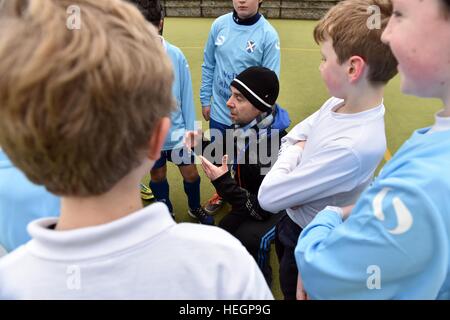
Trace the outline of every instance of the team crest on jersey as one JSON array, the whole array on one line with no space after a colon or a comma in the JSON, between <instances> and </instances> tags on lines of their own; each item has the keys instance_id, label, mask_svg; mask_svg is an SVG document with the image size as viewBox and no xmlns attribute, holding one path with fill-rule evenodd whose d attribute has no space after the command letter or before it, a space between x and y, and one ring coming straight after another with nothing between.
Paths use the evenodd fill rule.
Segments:
<instances>
[{"instance_id":1,"label":"team crest on jersey","mask_svg":"<svg viewBox=\"0 0 450 320\"><path fill-rule=\"evenodd\" d=\"M216 46L220 46L224 44L225 40L225 37L223 35L219 35L216 39L215 44Z\"/></svg>"},{"instance_id":2,"label":"team crest on jersey","mask_svg":"<svg viewBox=\"0 0 450 320\"><path fill-rule=\"evenodd\" d=\"M249 53L253 53L256 48L256 44L253 40L249 40L248 42L247 40L247 44L246 51Z\"/></svg>"}]
</instances>

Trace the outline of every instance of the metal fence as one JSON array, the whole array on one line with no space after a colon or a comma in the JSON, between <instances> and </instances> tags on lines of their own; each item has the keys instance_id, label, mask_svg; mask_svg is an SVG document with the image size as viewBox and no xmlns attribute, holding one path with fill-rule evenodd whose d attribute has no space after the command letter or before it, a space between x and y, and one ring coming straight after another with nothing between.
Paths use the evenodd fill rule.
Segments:
<instances>
[{"instance_id":1,"label":"metal fence","mask_svg":"<svg viewBox=\"0 0 450 320\"><path fill-rule=\"evenodd\" d=\"M260 12L265 16L269 18L294 19L320 19L330 7L340 1L338 0L264 0ZM232 0L163 0L162 2L167 16L188 17L217 17L232 10Z\"/></svg>"}]
</instances>

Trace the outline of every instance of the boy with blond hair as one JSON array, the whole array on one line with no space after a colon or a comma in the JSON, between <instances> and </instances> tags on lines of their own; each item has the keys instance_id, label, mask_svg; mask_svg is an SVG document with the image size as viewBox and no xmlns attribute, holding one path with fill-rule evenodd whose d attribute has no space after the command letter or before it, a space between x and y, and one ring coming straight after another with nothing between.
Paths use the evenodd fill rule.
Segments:
<instances>
[{"instance_id":1,"label":"boy with blond hair","mask_svg":"<svg viewBox=\"0 0 450 320\"><path fill-rule=\"evenodd\" d=\"M389 45L398 61L398 68L401 78L401 86L404 93L443 100L444 108L435 115L435 123L430 127L417 130L384 167L380 175L361 196L354 208L327 208L318 214L302 234L295 251L303 282L299 287L299 298L305 298L305 290L312 299L450 299L450 269L449 265L450 247L450 219L449 214L450 174L449 165L450 158L450 0L429 0L423 1L393 0L393 13L381 39Z\"/></svg>"},{"instance_id":2,"label":"boy with blond hair","mask_svg":"<svg viewBox=\"0 0 450 320\"><path fill-rule=\"evenodd\" d=\"M265 178L259 190L258 198L262 207L271 212L286 210L287 214L277 225L275 242L280 264L280 280L285 299L295 299L297 278L298 273L294 255L294 250L301 231L310 223L317 213L327 206L344 206L352 204L371 181L374 173L386 149L383 96L385 84L396 74L397 63L388 46L381 42L380 36L392 11L392 6L388 0L346 0L333 7L318 24L314 31L314 38L321 47L322 62L319 68L331 97L319 110L296 126L283 138L279 158ZM381 28L368 29L371 6L377 6L380 10Z\"/></svg>"},{"instance_id":3,"label":"boy with blond hair","mask_svg":"<svg viewBox=\"0 0 450 320\"><path fill-rule=\"evenodd\" d=\"M3 2L0 12L0 144L11 159L33 182L44 185L48 190L62 197L60 218L40 219L28 225L32 240L0 261L0 298L34 299L266 299L272 296L254 260L237 240L218 228L192 224L175 224L164 204L157 203L142 209L139 188L141 178L160 156L160 151L170 125L169 115L173 107L171 65L156 34L134 6L118 0L9 0ZM70 30L66 28L67 8L76 5L81 15L80 29Z\"/></svg>"}]
</instances>

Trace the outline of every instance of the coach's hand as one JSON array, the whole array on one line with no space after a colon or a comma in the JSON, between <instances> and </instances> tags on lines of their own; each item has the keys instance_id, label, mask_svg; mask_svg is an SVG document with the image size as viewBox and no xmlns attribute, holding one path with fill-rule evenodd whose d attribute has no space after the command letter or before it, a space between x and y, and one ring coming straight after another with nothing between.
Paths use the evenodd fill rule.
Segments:
<instances>
[{"instance_id":1,"label":"coach's hand","mask_svg":"<svg viewBox=\"0 0 450 320\"><path fill-rule=\"evenodd\" d=\"M202 114L205 120L208 121L210 120L210 108L211 110L210 106L202 106Z\"/></svg>"},{"instance_id":2,"label":"coach's hand","mask_svg":"<svg viewBox=\"0 0 450 320\"><path fill-rule=\"evenodd\" d=\"M207 177L212 181L213 181L225 174L228 170L227 162L228 156L224 155L222 159L222 166L218 167L217 167L209 161L204 157L202 156L198 156L201 160L201 165Z\"/></svg>"}]
</instances>

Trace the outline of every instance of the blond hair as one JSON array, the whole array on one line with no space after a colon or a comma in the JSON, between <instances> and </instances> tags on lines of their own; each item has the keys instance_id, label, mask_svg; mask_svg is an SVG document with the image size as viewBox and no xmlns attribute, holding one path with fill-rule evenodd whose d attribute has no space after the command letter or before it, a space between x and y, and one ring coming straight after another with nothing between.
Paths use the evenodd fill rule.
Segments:
<instances>
[{"instance_id":1,"label":"blond hair","mask_svg":"<svg viewBox=\"0 0 450 320\"><path fill-rule=\"evenodd\" d=\"M132 170L141 164L146 154L151 133L157 121L171 113L173 104L171 90L173 76L170 63L155 32L135 7L120 0L6 0L0 10L0 144L11 159L33 182L44 185L50 191L59 195L82 196L98 195L107 191ZM80 30L69 30L66 25L68 16L67 7L77 5L81 14Z\"/></svg>"},{"instance_id":2,"label":"blond hair","mask_svg":"<svg viewBox=\"0 0 450 320\"><path fill-rule=\"evenodd\" d=\"M381 40L381 35L386 27L393 10L391 1L387 0L345 0L332 7L320 21L314 30L314 39L319 44L323 42L327 39L331 39L340 64L344 63L352 56L361 56L369 67L368 80L374 83L386 83L397 74L397 62L388 45L384 44ZM380 11L380 16L381 28L369 28L368 22L371 15L370 6L376 6Z\"/></svg>"}]
</instances>

